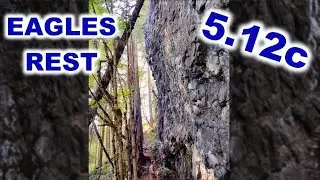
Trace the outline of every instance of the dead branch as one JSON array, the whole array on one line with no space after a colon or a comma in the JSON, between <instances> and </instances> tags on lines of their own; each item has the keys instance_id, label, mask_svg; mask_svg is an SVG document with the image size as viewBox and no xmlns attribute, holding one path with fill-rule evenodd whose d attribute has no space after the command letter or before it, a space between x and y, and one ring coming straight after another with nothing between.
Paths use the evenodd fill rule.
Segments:
<instances>
[{"instance_id":1,"label":"dead branch","mask_svg":"<svg viewBox=\"0 0 320 180\"><path fill-rule=\"evenodd\" d=\"M102 147L105 154L108 160L112 167L113 172L114 170L114 166L112 161L103 143L103 141L99 133L95 123L96 122L92 121L93 126L96 134L100 143L101 147Z\"/></svg>"},{"instance_id":2,"label":"dead branch","mask_svg":"<svg viewBox=\"0 0 320 180\"><path fill-rule=\"evenodd\" d=\"M133 11L132 16L128 22L125 27L125 29L121 37L118 41L115 51L116 64L118 64L122 55L126 45L134 27L138 17L139 17L139 14L144 2L144 0L138 0ZM104 74L101 80L101 84L103 89L106 89L108 86L113 75L114 69L114 63L113 61L109 61L107 67L107 69ZM104 93L99 87L97 90L96 88L95 94L97 98L98 102L101 98L102 99Z\"/></svg>"}]
</instances>

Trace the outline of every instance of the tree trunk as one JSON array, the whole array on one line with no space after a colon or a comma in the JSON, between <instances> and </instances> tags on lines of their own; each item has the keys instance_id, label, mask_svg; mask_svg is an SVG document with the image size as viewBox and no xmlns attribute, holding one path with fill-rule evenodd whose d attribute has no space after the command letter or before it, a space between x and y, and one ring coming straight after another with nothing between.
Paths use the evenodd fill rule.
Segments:
<instances>
[{"instance_id":1,"label":"tree trunk","mask_svg":"<svg viewBox=\"0 0 320 180\"><path fill-rule=\"evenodd\" d=\"M112 167L113 169L114 167L114 166L108 153L103 143L104 142L103 140L103 136L102 138L97 127L94 121L92 124L98 140L97 150L96 152L100 153L101 149L104 152L108 160ZM102 161L100 165L100 161L102 160L102 154L98 156L97 161L98 165L97 167L101 168L102 165Z\"/></svg>"},{"instance_id":2,"label":"tree trunk","mask_svg":"<svg viewBox=\"0 0 320 180\"><path fill-rule=\"evenodd\" d=\"M134 114L136 129L136 141L137 149L138 167L140 171L142 167L141 167L144 160L143 147L143 128L142 124L141 105L141 100L140 93L138 65L138 52L137 45L134 40L132 43L133 47L134 61L134 74L135 78L134 101Z\"/></svg>"},{"instance_id":3,"label":"tree trunk","mask_svg":"<svg viewBox=\"0 0 320 180\"><path fill-rule=\"evenodd\" d=\"M131 136L132 152L132 159L133 163L132 161L133 167L133 180L138 180L138 165L137 152L136 141L135 130L131 130L132 132Z\"/></svg>"},{"instance_id":4,"label":"tree trunk","mask_svg":"<svg viewBox=\"0 0 320 180\"><path fill-rule=\"evenodd\" d=\"M118 152L116 149L116 130L113 130L112 128L112 144L111 142L112 146L113 156L115 171L115 175L117 180L120 179L119 174L119 163L118 156L117 152Z\"/></svg>"},{"instance_id":5,"label":"tree trunk","mask_svg":"<svg viewBox=\"0 0 320 180\"><path fill-rule=\"evenodd\" d=\"M131 151L132 161L132 170L133 178L134 180L138 180L138 162L137 151L136 130L135 109L134 103L135 87L135 60L136 60L134 52L134 45L131 37L127 46L128 62L128 70L127 75L128 73L128 80L127 78L128 83L129 95L129 122L131 138L132 152Z\"/></svg>"},{"instance_id":6,"label":"tree trunk","mask_svg":"<svg viewBox=\"0 0 320 180\"><path fill-rule=\"evenodd\" d=\"M116 140L117 144L116 144L119 163L119 176L120 180L124 180L125 176L124 157L123 159L123 149L122 132L122 125L121 123L118 127L118 129L116 135ZM116 122L121 122L121 118L117 118L118 121Z\"/></svg>"},{"instance_id":7,"label":"tree trunk","mask_svg":"<svg viewBox=\"0 0 320 180\"><path fill-rule=\"evenodd\" d=\"M154 122L155 124L153 116L153 111L152 107L153 109L152 98L152 90L150 70L150 66L148 66L148 98L149 114L149 121L151 126L153 126L150 128L154 128Z\"/></svg>"},{"instance_id":8,"label":"tree trunk","mask_svg":"<svg viewBox=\"0 0 320 180\"><path fill-rule=\"evenodd\" d=\"M103 162L103 154L104 146L103 142L104 144L105 134L105 127L103 126L101 126L97 129L99 129L101 136L101 143L99 144L100 150L99 148L99 153L98 160L99 158L98 163L98 167L100 167L101 169ZM101 122L100 124L102 124Z\"/></svg>"},{"instance_id":9,"label":"tree trunk","mask_svg":"<svg viewBox=\"0 0 320 180\"><path fill-rule=\"evenodd\" d=\"M114 95L114 104L113 104L115 111L113 112L114 114L114 120L116 127L115 137L117 157L118 161L118 174L119 180L124 180L125 176L124 162L123 153L123 148L122 129L122 125L123 127L122 120L122 113L118 106L118 95L117 74L116 70L117 62L115 58L114 56L113 61L113 67L114 65L113 72L112 86ZM112 43L115 45L115 42Z\"/></svg>"}]
</instances>

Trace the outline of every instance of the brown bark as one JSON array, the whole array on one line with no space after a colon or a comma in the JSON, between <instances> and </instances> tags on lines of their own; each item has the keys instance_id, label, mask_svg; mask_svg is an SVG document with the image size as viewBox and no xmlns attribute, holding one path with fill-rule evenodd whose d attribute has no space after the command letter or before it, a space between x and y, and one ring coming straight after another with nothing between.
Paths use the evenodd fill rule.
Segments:
<instances>
[{"instance_id":1,"label":"brown bark","mask_svg":"<svg viewBox=\"0 0 320 180\"><path fill-rule=\"evenodd\" d=\"M130 108L130 120L131 124L130 125L132 137L131 141L132 143L132 149L134 176L138 176L138 172L141 168L142 163L144 158L143 151L143 129L142 125L141 106L140 89L139 85L138 62L137 45L133 39L130 39L128 46L128 83L130 94L129 100Z\"/></svg>"},{"instance_id":2,"label":"brown bark","mask_svg":"<svg viewBox=\"0 0 320 180\"><path fill-rule=\"evenodd\" d=\"M154 123L153 113L152 106L153 108L152 101L152 91L151 78L150 67L148 67L148 97L149 113L149 121L152 129L153 127L154 129L154 125L155 121Z\"/></svg>"},{"instance_id":3,"label":"brown bark","mask_svg":"<svg viewBox=\"0 0 320 180\"><path fill-rule=\"evenodd\" d=\"M133 52L134 52L132 40L131 39L127 46L128 62L128 70L127 75L128 73L127 82L128 80L129 98L129 123L131 138L131 143L132 149L131 147L132 167L132 171L133 179L136 180L138 179L138 165L137 154L136 135L136 125L134 113L134 96L135 87L134 89L135 83L135 76L134 65L135 57Z\"/></svg>"},{"instance_id":4,"label":"brown bark","mask_svg":"<svg viewBox=\"0 0 320 180\"><path fill-rule=\"evenodd\" d=\"M131 137L130 119L131 118L128 118L125 125L126 129L126 138L127 142L126 140L127 156L128 172L128 179L131 180L132 178L133 167L132 166L132 154L131 154L132 152Z\"/></svg>"},{"instance_id":5,"label":"brown bark","mask_svg":"<svg viewBox=\"0 0 320 180\"><path fill-rule=\"evenodd\" d=\"M138 63L138 55L137 46L134 40L132 43L133 47L134 61L134 74L135 78L134 100L134 112L135 124L136 132L135 130L136 137L137 153L138 163L138 167L140 170L144 159L143 150L143 132L142 121L141 108L141 104L140 89L139 82Z\"/></svg>"},{"instance_id":6,"label":"brown bark","mask_svg":"<svg viewBox=\"0 0 320 180\"><path fill-rule=\"evenodd\" d=\"M118 161L118 157L116 147L116 130L114 129L112 129L112 141L111 145L112 144L113 160L114 160L113 163L114 161L115 172L116 178L119 179L119 174Z\"/></svg>"},{"instance_id":7,"label":"brown bark","mask_svg":"<svg viewBox=\"0 0 320 180\"><path fill-rule=\"evenodd\" d=\"M119 176L120 180L124 180L125 176L124 162L123 153L123 143L121 134L122 130L122 124L119 124L118 131L116 134L116 139L117 145L116 143L118 154L117 152L118 156L119 164L118 163L119 167ZM119 118L118 120L120 121Z\"/></svg>"},{"instance_id":8,"label":"brown bark","mask_svg":"<svg viewBox=\"0 0 320 180\"><path fill-rule=\"evenodd\" d=\"M102 140L100 144L99 156L98 160L99 159L98 163L98 167L102 167L103 159L103 153L104 149L102 148L105 148L104 140L105 138L105 127L100 127L101 131L101 140Z\"/></svg>"}]
</instances>

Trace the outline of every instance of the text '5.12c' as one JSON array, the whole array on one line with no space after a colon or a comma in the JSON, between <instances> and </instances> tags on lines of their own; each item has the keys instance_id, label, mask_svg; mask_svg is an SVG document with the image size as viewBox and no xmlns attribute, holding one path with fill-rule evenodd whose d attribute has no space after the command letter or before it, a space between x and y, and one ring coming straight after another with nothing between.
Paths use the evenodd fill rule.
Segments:
<instances>
[{"instance_id":1,"label":"text '5.12c'","mask_svg":"<svg viewBox=\"0 0 320 180\"><path fill-rule=\"evenodd\" d=\"M201 27L199 29L199 35L202 40L209 44L218 44L229 50L235 50L240 41L242 42L240 45L240 52L245 56L254 58L262 62L278 67L280 66L292 72L305 72L310 66L312 58L311 52L307 46L299 42L292 42L288 33L280 28L264 28L264 25L260 21L255 21L241 25L236 34L232 34L229 30L230 25L232 20L232 16L229 12L217 9L215 9L207 12L202 21Z\"/></svg>"}]
</instances>

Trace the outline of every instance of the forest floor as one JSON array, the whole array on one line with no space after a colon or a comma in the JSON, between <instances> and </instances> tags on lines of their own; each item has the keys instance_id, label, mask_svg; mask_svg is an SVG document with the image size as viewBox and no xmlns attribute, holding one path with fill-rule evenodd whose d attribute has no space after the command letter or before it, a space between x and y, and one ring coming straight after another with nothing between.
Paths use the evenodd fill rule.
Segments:
<instances>
[{"instance_id":1,"label":"forest floor","mask_svg":"<svg viewBox=\"0 0 320 180\"><path fill-rule=\"evenodd\" d=\"M149 169L151 165L151 160L152 160L156 159L153 157L155 157L153 153L153 139L154 137L147 132L145 132L144 135L144 145L143 143L144 154L146 161L145 165L143 167L142 177L141 180L157 180L159 179L155 176L151 174L150 175ZM162 166L160 165L162 164L157 163L156 162L154 170Z\"/></svg>"},{"instance_id":2,"label":"forest floor","mask_svg":"<svg viewBox=\"0 0 320 180\"><path fill-rule=\"evenodd\" d=\"M143 148L145 159L145 163L142 168L142 176L139 180L161 180L168 179L172 180L179 179L177 173L173 171L163 167L159 156L158 154L154 154L155 144L156 139L155 134L155 130L148 130L144 132L144 141ZM150 171L151 161L154 160L155 162L154 167L153 165L153 170L155 174L151 174Z\"/></svg>"}]
</instances>

